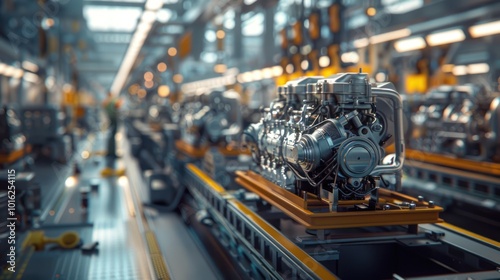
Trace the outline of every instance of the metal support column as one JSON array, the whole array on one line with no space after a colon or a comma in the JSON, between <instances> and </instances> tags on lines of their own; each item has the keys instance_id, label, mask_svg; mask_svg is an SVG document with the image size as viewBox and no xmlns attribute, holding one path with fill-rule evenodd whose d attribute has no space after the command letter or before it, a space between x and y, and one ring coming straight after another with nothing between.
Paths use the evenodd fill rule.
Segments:
<instances>
[{"instance_id":1,"label":"metal support column","mask_svg":"<svg viewBox=\"0 0 500 280\"><path fill-rule=\"evenodd\" d=\"M238 9L235 13L234 21L235 23L233 31L234 37L233 43L234 49L233 51L235 60L236 59L241 59L243 56L243 45L242 26L241 13Z\"/></svg>"},{"instance_id":2,"label":"metal support column","mask_svg":"<svg viewBox=\"0 0 500 280\"><path fill-rule=\"evenodd\" d=\"M263 56L263 63L266 65L273 64L273 57L275 53L274 36L274 16L276 11L276 7L268 7L264 12L264 27L262 52Z\"/></svg>"}]
</instances>

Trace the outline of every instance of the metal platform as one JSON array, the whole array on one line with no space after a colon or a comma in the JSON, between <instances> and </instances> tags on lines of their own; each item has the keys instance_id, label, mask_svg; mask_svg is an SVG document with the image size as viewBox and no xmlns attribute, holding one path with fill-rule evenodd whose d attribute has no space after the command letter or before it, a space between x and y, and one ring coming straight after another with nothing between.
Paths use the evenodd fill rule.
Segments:
<instances>
[{"instance_id":1,"label":"metal platform","mask_svg":"<svg viewBox=\"0 0 500 280\"><path fill-rule=\"evenodd\" d=\"M46 236L55 237L66 231L76 231L79 235L83 245L98 241L97 249L88 251L78 247L74 249L63 249L55 244L48 244L42 251L34 251L33 247L28 245L23 248L20 246L30 237L29 232L17 232L17 253L16 274L4 270L0 279L170 279L153 233L145 229L140 219L127 176L102 178L100 172L106 163L105 158L98 155L104 144L105 136L101 134L88 140L76 154L78 158L83 150L96 155L87 159L79 159L81 173L72 175L72 183L66 180L73 170L72 164L59 168L49 165L44 167L55 170L54 181L60 184L55 187L46 189L54 198L44 198L46 208L39 223L31 230L42 230ZM88 208L82 207L82 196L88 196ZM116 166L123 166L123 162L119 159ZM39 175L39 169L35 169L35 176ZM42 174L43 178L49 174Z\"/></svg>"},{"instance_id":2,"label":"metal platform","mask_svg":"<svg viewBox=\"0 0 500 280\"><path fill-rule=\"evenodd\" d=\"M328 201L314 197L307 197L302 198L293 194L288 191L283 189L268 181L259 175L251 171L237 171L237 182L246 188L255 193L309 229L325 229L358 227L392 225L413 225L423 223L432 223L443 222L439 218L439 214L443 209L437 206L431 205L427 202L423 201L395 192L383 189L379 189L378 193L380 204L385 204L390 205L390 209L384 210L377 205L378 209L371 211L363 211L363 210L343 212L329 212ZM358 205L368 204L368 201L352 201L341 204L339 201L339 206L355 208ZM328 212L314 212L313 208L319 209L321 206ZM412 201L415 205L414 209L407 207Z\"/></svg>"},{"instance_id":3,"label":"metal platform","mask_svg":"<svg viewBox=\"0 0 500 280\"><path fill-rule=\"evenodd\" d=\"M343 228L320 231L310 230L288 218L273 207L261 207L242 198L241 194L225 190L193 164L187 164L186 179L189 190L201 207L208 212L215 223L212 227L212 232L250 278L259 279L334 279L338 278L353 279L442 279L452 279L496 279L500 278L500 243L471 233L445 223L439 224L421 224L413 233L404 226L395 226Z\"/></svg>"}]
</instances>

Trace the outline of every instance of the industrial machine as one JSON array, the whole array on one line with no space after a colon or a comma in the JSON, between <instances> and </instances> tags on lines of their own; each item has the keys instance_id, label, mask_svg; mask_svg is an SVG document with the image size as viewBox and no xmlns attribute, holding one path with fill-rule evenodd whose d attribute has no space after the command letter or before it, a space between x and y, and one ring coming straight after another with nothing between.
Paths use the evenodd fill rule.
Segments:
<instances>
[{"instance_id":1,"label":"industrial machine","mask_svg":"<svg viewBox=\"0 0 500 280\"><path fill-rule=\"evenodd\" d=\"M257 193L266 195L270 202L280 206L284 211L291 212L289 205L297 204L313 212L298 211L293 215L303 217L298 220L310 228L319 228L357 226L362 225L361 218L356 222L345 220L346 224L341 226L342 213L357 211L367 214L366 210L375 210L369 215L378 215L385 216L386 211L415 210L408 212L408 222L414 214L429 214L427 222L438 222L437 212L441 210L431 202L412 200L406 202L393 190L401 190L401 171L404 158L404 142L402 128L402 101L391 83L369 84L367 75L362 73L341 73L328 78L303 78L289 82L280 89L280 97L266 110L261 122L251 125L245 132L245 143L251 150L257 165L252 172L239 173L241 184ZM385 155L384 147L395 141L395 155L384 161ZM331 212L331 220L325 217L323 222L312 222L316 212ZM392 223L384 217L378 221L383 224ZM280 193L276 187L288 190ZM371 219L372 224L377 222Z\"/></svg>"},{"instance_id":2,"label":"industrial machine","mask_svg":"<svg viewBox=\"0 0 500 280\"><path fill-rule=\"evenodd\" d=\"M416 113L412 116L413 130L413 136L409 140L409 144L412 149L464 158L479 161L500 162L500 96L486 90L484 86L472 84L457 86L441 86L430 91L426 96L425 100Z\"/></svg>"},{"instance_id":3,"label":"industrial machine","mask_svg":"<svg viewBox=\"0 0 500 280\"><path fill-rule=\"evenodd\" d=\"M185 143L194 147L202 147L215 144L224 143L229 143L237 140L238 136L242 129L241 124L242 121L241 116L239 95L233 91L224 91L215 90L201 96L199 101L186 105L187 112L183 116L180 121L181 138Z\"/></svg>"},{"instance_id":4,"label":"industrial machine","mask_svg":"<svg viewBox=\"0 0 500 280\"><path fill-rule=\"evenodd\" d=\"M260 122L250 125L244 132L243 143L250 149L254 162L250 170L236 170L238 183L245 188L233 189L218 180L197 162L186 163L181 182L189 191L180 206L182 216L209 248L219 266L226 267L228 262L235 266L238 275L248 275L248 279L345 279L411 279L431 279L437 275L458 277L473 275L479 279L499 276L495 269L500 260L497 251L488 241L473 249L467 245L467 239L439 218L441 207L421 196L414 198L400 193L401 173L404 157L404 143L402 125L402 107L399 95L390 83L371 84L364 73L341 73L328 78L314 77L298 78L277 89L280 96L265 109ZM395 143L395 155L386 155L385 148ZM226 277L233 278L232 272L228 268Z\"/></svg>"},{"instance_id":5,"label":"industrial machine","mask_svg":"<svg viewBox=\"0 0 500 280\"><path fill-rule=\"evenodd\" d=\"M26 156L30 148L27 144L25 135L22 132L21 122L15 110L5 106L0 109L0 168L15 167L16 165L23 166L23 160Z\"/></svg>"},{"instance_id":6,"label":"industrial machine","mask_svg":"<svg viewBox=\"0 0 500 280\"><path fill-rule=\"evenodd\" d=\"M40 149L41 154L47 155L50 158L64 163L68 161L72 152L72 135L65 131L65 116L63 112L54 106L40 105L33 105L31 106L23 106L21 110L22 122L22 129L26 134L27 142L35 147Z\"/></svg>"},{"instance_id":7,"label":"industrial machine","mask_svg":"<svg viewBox=\"0 0 500 280\"><path fill-rule=\"evenodd\" d=\"M411 117L411 136L407 140L408 148L406 154L404 192L411 195L424 195L446 209L442 216L457 225L467 228L473 228L477 232L490 237L498 236L498 218L500 214L500 95L488 90L483 86L475 84L466 84L457 86L440 86L427 93L418 109ZM473 225L473 221L482 220L482 224Z\"/></svg>"}]
</instances>

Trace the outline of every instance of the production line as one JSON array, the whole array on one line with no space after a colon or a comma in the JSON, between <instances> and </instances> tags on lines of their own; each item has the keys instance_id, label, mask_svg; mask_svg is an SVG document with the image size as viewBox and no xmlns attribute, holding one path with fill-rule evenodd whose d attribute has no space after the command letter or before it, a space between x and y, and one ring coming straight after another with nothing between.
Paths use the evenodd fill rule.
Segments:
<instances>
[{"instance_id":1,"label":"production line","mask_svg":"<svg viewBox=\"0 0 500 280\"><path fill-rule=\"evenodd\" d=\"M42 0L35 4L8 0L0 5L0 254L0 279L447 279L500 279L500 53L494 46L500 43L500 4L493 1L410 0L392 1L302 0L254 0L234 1L212 0L74 0L71 5L61 0Z\"/></svg>"}]
</instances>

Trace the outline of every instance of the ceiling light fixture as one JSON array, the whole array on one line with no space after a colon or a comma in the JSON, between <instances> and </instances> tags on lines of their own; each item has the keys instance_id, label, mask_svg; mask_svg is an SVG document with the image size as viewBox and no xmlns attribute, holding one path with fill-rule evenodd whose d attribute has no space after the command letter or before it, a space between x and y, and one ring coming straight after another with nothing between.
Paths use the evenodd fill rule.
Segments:
<instances>
[{"instance_id":1,"label":"ceiling light fixture","mask_svg":"<svg viewBox=\"0 0 500 280\"><path fill-rule=\"evenodd\" d=\"M396 41L394 44L396 51L401 52L399 53L404 52L416 50L425 48L426 46L425 40L421 37L416 37L412 38Z\"/></svg>"},{"instance_id":2,"label":"ceiling light fixture","mask_svg":"<svg viewBox=\"0 0 500 280\"><path fill-rule=\"evenodd\" d=\"M160 72L165 72L167 70L167 66L166 63L162 62L160 62L159 64L158 62L157 69Z\"/></svg>"},{"instance_id":3,"label":"ceiling light fixture","mask_svg":"<svg viewBox=\"0 0 500 280\"><path fill-rule=\"evenodd\" d=\"M318 63L320 67L324 68L330 65L330 58L327 56L321 56L319 59Z\"/></svg>"},{"instance_id":4,"label":"ceiling light fixture","mask_svg":"<svg viewBox=\"0 0 500 280\"><path fill-rule=\"evenodd\" d=\"M26 70L33 72L37 72L39 69L39 67L34 63L27 60L26 60L22 62L22 67Z\"/></svg>"},{"instance_id":5,"label":"ceiling light fixture","mask_svg":"<svg viewBox=\"0 0 500 280\"><path fill-rule=\"evenodd\" d=\"M460 29L454 29L452 30L437 32L429 35L425 38L430 46L435 46L453 43L462 41L465 39L465 35L463 31Z\"/></svg>"},{"instance_id":6,"label":"ceiling light fixture","mask_svg":"<svg viewBox=\"0 0 500 280\"><path fill-rule=\"evenodd\" d=\"M170 47L168 50L168 54L171 56L175 56L177 53L177 49L174 47Z\"/></svg>"},{"instance_id":7,"label":"ceiling light fixture","mask_svg":"<svg viewBox=\"0 0 500 280\"><path fill-rule=\"evenodd\" d=\"M407 37L411 35L411 30L407 28L397 30L385 33L372 36L369 40L371 44L377 44L402 38Z\"/></svg>"},{"instance_id":8,"label":"ceiling light fixture","mask_svg":"<svg viewBox=\"0 0 500 280\"><path fill-rule=\"evenodd\" d=\"M472 26L469 28L469 32L473 38L483 37L500 33L500 19L499 21L495 21L476 25Z\"/></svg>"},{"instance_id":9,"label":"ceiling light fixture","mask_svg":"<svg viewBox=\"0 0 500 280\"><path fill-rule=\"evenodd\" d=\"M146 2L145 9L148 10L159 10L163 5L163 0L149 0Z\"/></svg>"},{"instance_id":10,"label":"ceiling light fixture","mask_svg":"<svg viewBox=\"0 0 500 280\"><path fill-rule=\"evenodd\" d=\"M470 74L481 74L488 73L490 69L489 65L486 63L478 63L474 64L469 64L467 67L467 73Z\"/></svg>"},{"instance_id":11,"label":"ceiling light fixture","mask_svg":"<svg viewBox=\"0 0 500 280\"><path fill-rule=\"evenodd\" d=\"M278 66L273 66L272 68L273 76L276 77L281 76L283 74L283 70L282 66L276 65Z\"/></svg>"}]
</instances>

